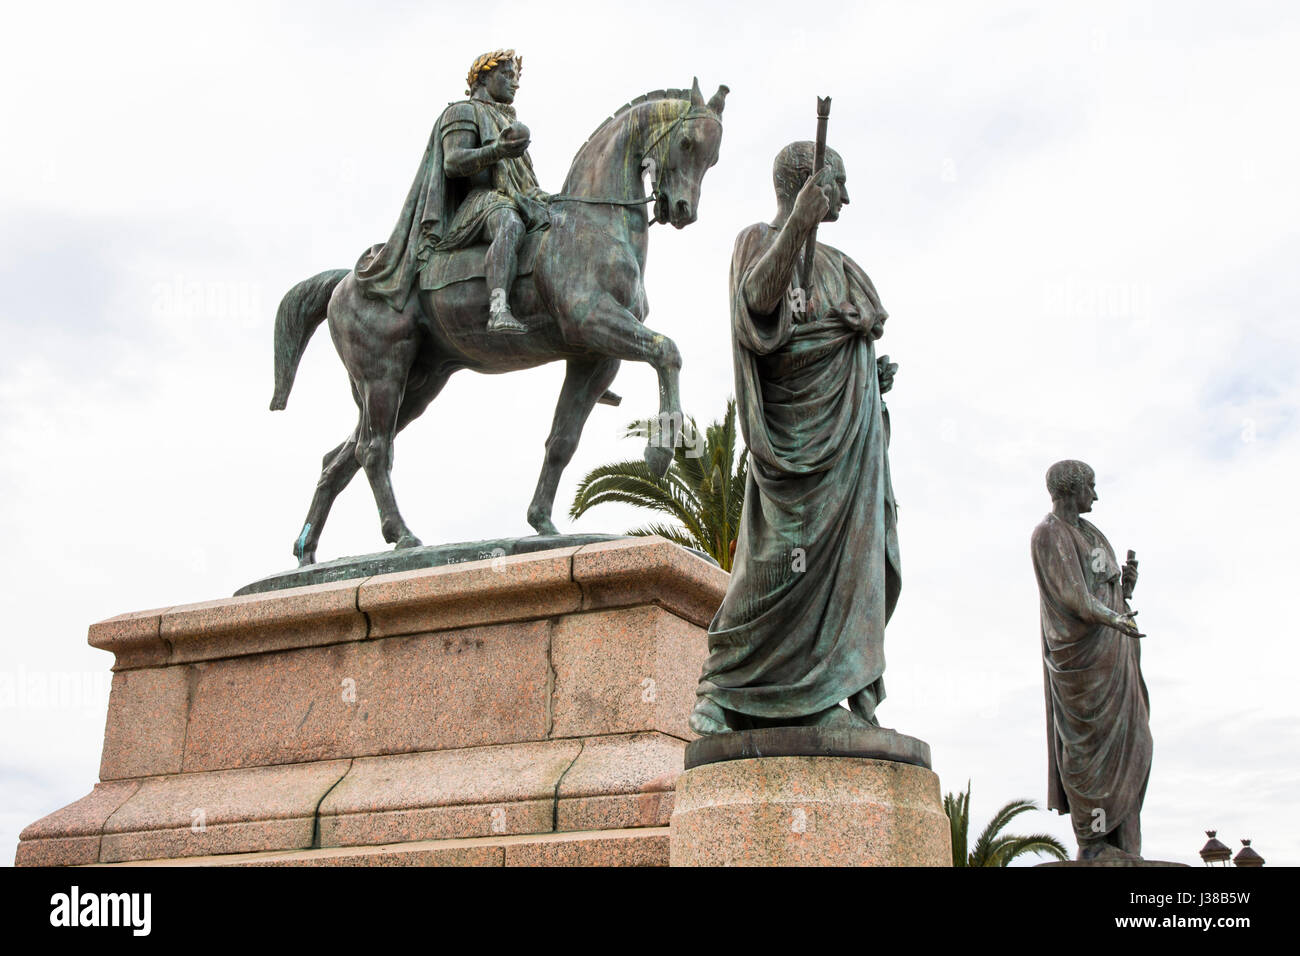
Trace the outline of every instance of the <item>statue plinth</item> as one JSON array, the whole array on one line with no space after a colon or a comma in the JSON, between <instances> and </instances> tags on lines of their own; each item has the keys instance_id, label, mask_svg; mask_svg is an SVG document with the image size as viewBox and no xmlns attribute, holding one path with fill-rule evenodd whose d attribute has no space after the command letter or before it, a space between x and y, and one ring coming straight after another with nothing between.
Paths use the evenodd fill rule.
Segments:
<instances>
[{"instance_id":1,"label":"statue plinth","mask_svg":"<svg viewBox=\"0 0 1300 956\"><path fill-rule=\"evenodd\" d=\"M99 782L89 795L24 829L17 855L19 866L160 861L212 864L666 864L674 784L682 768L696 681L707 650L704 629L725 592L726 572L661 538L638 538L464 563L129 614L91 626L90 643L116 655Z\"/></svg>"},{"instance_id":2,"label":"statue plinth","mask_svg":"<svg viewBox=\"0 0 1300 956\"><path fill-rule=\"evenodd\" d=\"M938 777L929 767L929 747L924 742L882 728L842 731L799 727L725 733L692 742L686 750L686 772L678 778L671 822L670 860L672 866L951 866L950 826L943 809Z\"/></svg>"},{"instance_id":3,"label":"statue plinth","mask_svg":"<svg viewBox=\"0 0 1300 956\"><path fill-rule=\"evenodd\" d=\"M1190 864L1167 861L1140 859L1132 860L1110 859L1111 860L1071 861L1051 861L1035 864L1036 867L1093 868L1132 868L1155 867L1186 867Z\"/></svg>"}]
</instances>

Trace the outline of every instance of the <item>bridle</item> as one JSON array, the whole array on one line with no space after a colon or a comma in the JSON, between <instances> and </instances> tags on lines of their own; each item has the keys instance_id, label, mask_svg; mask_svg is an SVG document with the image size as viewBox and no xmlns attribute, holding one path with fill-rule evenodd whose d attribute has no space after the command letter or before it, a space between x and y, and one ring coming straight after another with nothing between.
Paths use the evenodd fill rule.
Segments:
<instances>
[{"instance_id":1,"label":"bridle","mask_svg":"<svg viewBox=\"0 0 1300 956\"><path fill-rule=\"evenodd\" d=\"M656 174L652 178L650 195L636 199L620 199L589 197L570 195L555 195L550 197L549 202L573 202L630 207L638 206L658 201L659 195L659 182L662 174L667 171L666 166L668 153L671 147L671 136L687 119L710 118L720 121L714 112L706 106L691 106L653 139L645 148L638 164L640 169L644 169L648 158ZM664 140L669 142L664 148L663 163L659 162L649 155ZM663 221L651 217L648 226Z\"/></svg>"}]
</instances>

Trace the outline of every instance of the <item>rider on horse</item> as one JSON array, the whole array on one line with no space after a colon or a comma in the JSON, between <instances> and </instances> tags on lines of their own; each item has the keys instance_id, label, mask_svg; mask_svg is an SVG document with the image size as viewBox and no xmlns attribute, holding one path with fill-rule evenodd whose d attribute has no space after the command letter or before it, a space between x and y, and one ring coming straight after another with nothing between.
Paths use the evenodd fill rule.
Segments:
<instances>
[{"instance_id":1,"label":"rider on horse","mask_svg":"<svg viewBox=\"0 0 1300 956\"><path fill-rule=\"evenodd\" d=\"M382 299L398 311L404 309L421 269L433 253L463 248L484 240L489 242L485 270L490 296L488 330L496 332L527 332L528 328L513 317L508 298L517 270L518 249L526 233L548 227L547 194L540 189L528 154L529 130L516 120L513 102L523 61L513 50L499 50L477 57L468 74L469 99L449 104L435 125L418 172L389 242L369 249L356 266L357 282L365 296Z\"/></svg>"}]
</instances>

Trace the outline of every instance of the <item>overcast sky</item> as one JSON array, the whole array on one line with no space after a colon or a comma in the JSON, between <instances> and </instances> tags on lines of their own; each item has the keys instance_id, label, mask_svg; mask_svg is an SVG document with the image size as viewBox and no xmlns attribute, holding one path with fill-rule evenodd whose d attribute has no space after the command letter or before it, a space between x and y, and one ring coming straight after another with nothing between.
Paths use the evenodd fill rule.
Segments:
<instances>
[{"instance_id":1,"label":"overcast sky","mask_svg":"<svg viewBox=\"0 0 1300 956\"><path fill-rule=\"evenodd\" d=\"M699 221L685 230L652 229L648 269L649 324L680 345L684 408L703 422L719 416L733 391L726 276L734 234L773 213L770 161L784 143L812 137L814 96L834 96L829 140L846 160L851 206L820 234L870 273L892 318L879 347L901 365L890 402L905 587L887 637L886 724L930 742L944 791L972 786L976 829L1007 799L1047 796L1038 598L1029 557L1029 533L1050 507L1042 474L1058 458L1082 458L1096 467L1100 499L1092 517L1118 551L1137 550L1155 759L1143 819L1145 856L1192 862L1210 827L1235 850L1247 836L1271 864L1300 864L1296 593L1297 398L1300 133L1295 122L1300 12L1285 3L931 3L715 4L665 2L641 5L504 3L6 4L0 48L0 552L0 858L9 863L21 826L84 795L96 780L112 658L85 645L86 625L121 612L215 598L289 565L323 455L355 424L345 373L325 333L311 343L286 412L269 413L273 312L287 288L322 269L351 266L364 248L388 236L439 110L462 95L467 67L481 51L513 45L526 57L517 106L543 188L558 190L575 150L610 111L644 91L670 86L730 87L720 160L704 181ZM563 371L556 365L505 377L459 375L399 441L393 482L407 522L429 544L521 534ZM576 523L564 517L578 479L594 465L640 454L620 428L657 407L654 372L625 363L616 384L622 408L597 407L556 501L560 529L619 532L644 520L631 509L599 508ZM370 489L358 480L339 499L318 550L323 559L383 548ZM1073 846L1067 818L1044 812L1018 818L1014 830L1049 830Z\"/></svg>"}]
</instances>

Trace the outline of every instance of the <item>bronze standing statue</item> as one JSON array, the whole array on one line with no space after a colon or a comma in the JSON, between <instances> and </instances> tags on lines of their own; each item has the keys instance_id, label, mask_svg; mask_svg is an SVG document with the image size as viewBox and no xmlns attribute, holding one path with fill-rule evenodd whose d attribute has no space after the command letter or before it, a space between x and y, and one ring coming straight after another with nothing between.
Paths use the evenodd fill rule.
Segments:
<instances>
[{"instance_id":1,"label":"bronze standing statue","mask_svg":"<svg viewBox=\"0 0 1300 956\"><path fill-rule=\"evenodd\" d=\"M644 279L651 203L656 221L682 228L697 219L702 176L718 160L726 86L706 102L698 86L645 93L614 112L578 151L560 194L549 196L538 188L526 152L530 136L510 108L518 78L519 59L508 49L479 57L470 71L470 99L447 107L434 130L392 238L363 255L356 269L327 271L294 286L280 304L275 331L275 409L284 408L305 345L316 328L326 319L361 413L352 435L325 456L320 480L294 552L301 565L311 564L331 504L360 468L364 468L378 505L384 539L402 549L421 544L399 514L390 479L394 435L424 411L454 372L464 369L490 373L516 371L562 359L568 367L527 519L537 533L556 534L551 515L559 478L575 450L586 420L597 401L618 402L608 391L622 360L647 362L659 373L661 431L652 436L644 457L655 474L665 474L680 433L679 350L668 336L647 330ZM649 171L651 194L646 197L643 176Z\"/></svg>"},{"instance_id":2,"label":"bronze standing statue","mask_svg":"<svg viewBox=\"0 0 1300 956\"><path fill-rule=\"evenodd\" d=\"M731 317L738 410L751 461L735 560L727 594L709 629L709 652L690 725L703 735L780 726L816 726L833 731L876 726L875 708L883 698L883 634L898 597L901 579L894 500L888 467L888 416L881 396L891 388L895 366L874 351L887 317L871 280L846 254L817 242L807 287L798 284L800 254L819 221L834 222L849 201L843 160L827 148L825 169L814 175L814 143L798 141L780 151L772 168L778 208L774 222L748 226L736 239L731 268Z\"/></svg>"},{"instance_id":3,"label":"bronze standing statue","mask_svg":"<svg viewBox=\"0 0 1300 956\"><path fill-rule=\"evenodd\" d=\"M1040 594L1049 766L1048 807L1071 816L1080 861L1140 860L1141 840L1139 817L1147 786L1152 758L1148 693L1140 669L1140 634L1128 604L1138 579L1136 556L1131 551L1122 569L1106 536L1082 516L1097 499L1094 470L1081 461L1065 460L1052 465L1046 477L1054 508L1031 534L1032 559Z\"/></svg>"}]
</instances>

